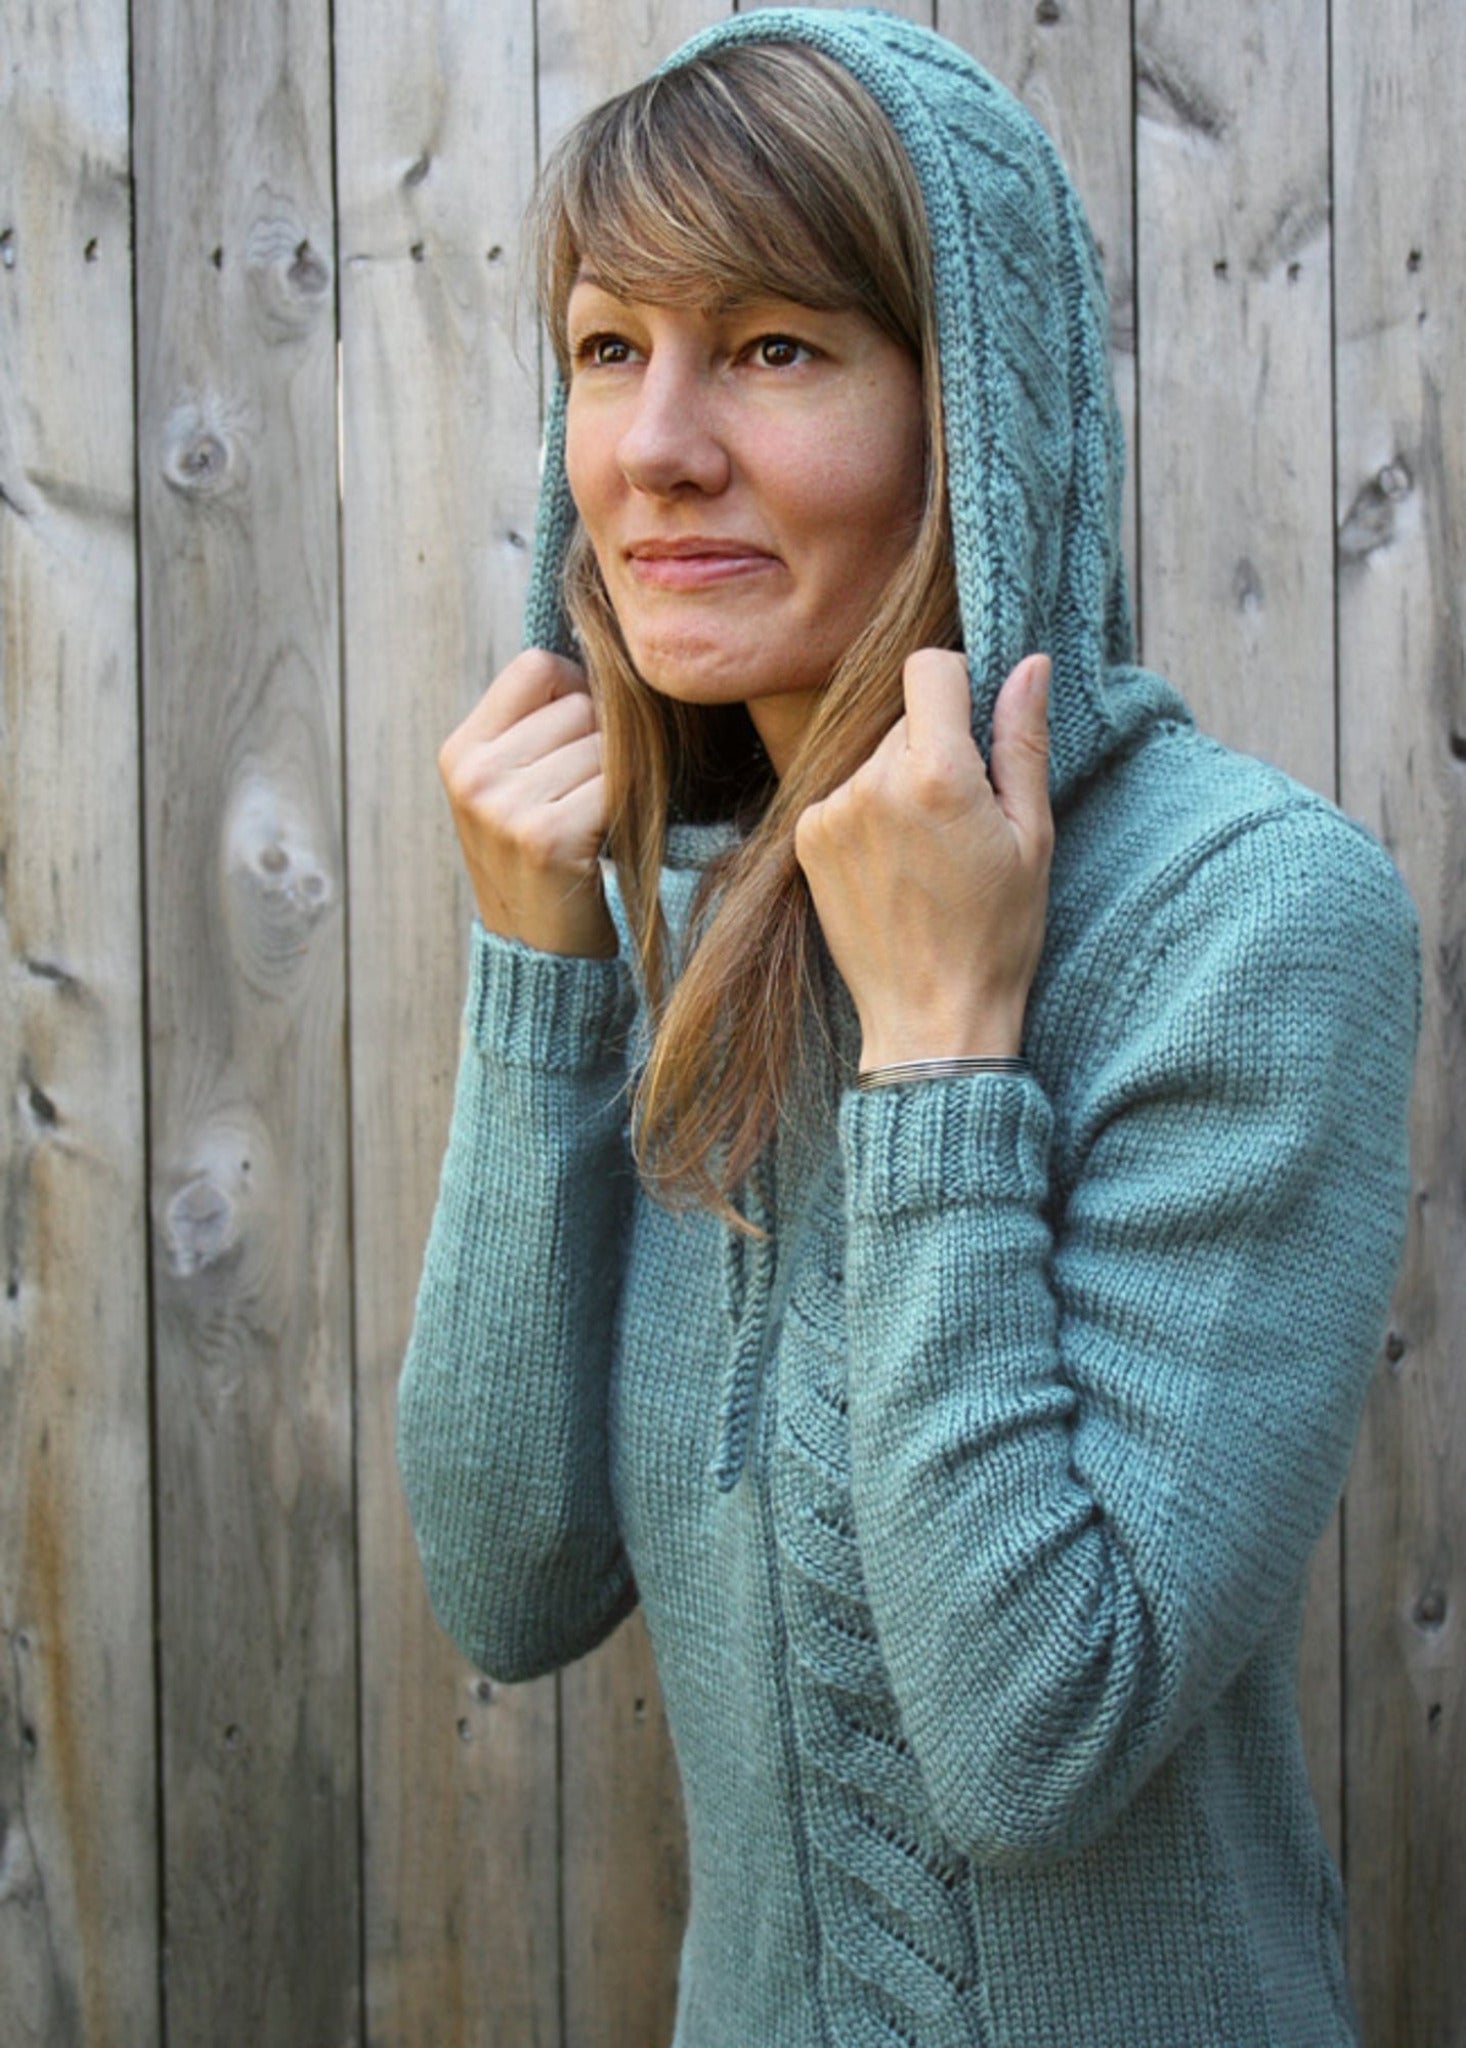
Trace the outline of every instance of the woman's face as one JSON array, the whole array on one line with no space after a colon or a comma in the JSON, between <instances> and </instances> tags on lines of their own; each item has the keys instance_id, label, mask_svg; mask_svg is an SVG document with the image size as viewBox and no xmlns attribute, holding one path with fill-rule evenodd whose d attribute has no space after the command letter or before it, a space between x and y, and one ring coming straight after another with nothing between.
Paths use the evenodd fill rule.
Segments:
<instances>
[{"instance_id":1,"label":"woman's face","mask_svg":"<svg viewBox=\"0 0 1466 2048\"><path fill-rule=\"evenodd\" d=\"M860 311L823 312L781 299L710 311L615 298L584 269L569 298L568 480L633 661L651 688L691 704L745 702L777 772L783 771L819 690L869 615L917 532L924 496L924 413L919 369L909 354Z\"/></svg>"}]
</instances>

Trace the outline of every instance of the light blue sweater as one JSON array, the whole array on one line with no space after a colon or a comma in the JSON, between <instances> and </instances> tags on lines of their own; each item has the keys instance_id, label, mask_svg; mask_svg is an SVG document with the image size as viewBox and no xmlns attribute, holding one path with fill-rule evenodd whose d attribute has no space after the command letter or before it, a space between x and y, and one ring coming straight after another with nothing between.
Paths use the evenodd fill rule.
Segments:
<instances>
[{"instance_id":1,"label":"light blue sweater","mask_svg":"<svg viewBox=\"0 0 1466 2048\"><path fill-rule=\"evenodd\" d=\"M636 997L626 964L544 956L475 932L459 1092L400 1400L400 1460L430 1592L443 1623L473 1660L506 1680L542 1673L590 1649L641 1599L655 1649L687 1801L692 1887L675 2048L1335 2048L1354 2039L1341 1956L1341 1894L1309 1801L1292 1688L1305 1567L1342 1482L1404 1228L1405 1114L1418 1004L1414 920L1390 863L1365 834L1284 776L1202 739L1167 686L1132 666L1117 537L1119 439L1104 369L1104 305L1082 216L1046 141L1009 98L946 45L891 18L763 12L710 37L801 35L846 61L888 109L922 177L937 253L959 571L979 733L998 681L1031 645L1054 653L1054 792L1059 824L1045 952L1027 1015L1031 1079L989 1076L842 1098L835 1123L786 1130L750 1192L768 1237L751 1245L706 1217L672 1218L637 1188L623 1129ZM568 520L556 403L530 635L563 646L553 593ZM830 992L837 1042L853 1044L848 1003Z\"/></svg>"}]
</instances>

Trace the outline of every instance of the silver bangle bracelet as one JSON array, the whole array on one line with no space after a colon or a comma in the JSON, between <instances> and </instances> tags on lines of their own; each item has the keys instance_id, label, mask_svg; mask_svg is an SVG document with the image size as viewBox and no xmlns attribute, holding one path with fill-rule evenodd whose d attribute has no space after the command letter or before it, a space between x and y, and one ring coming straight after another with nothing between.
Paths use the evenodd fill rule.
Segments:
<instances>
[{"instance_id":1,"label":"silver bangle bracelet","mask_svg":"<svg viewBox=\"0 0 1466 2048\"><path fill-rule=\"evenodd\" d=\"M856 1074L854 1087L861 1092L913 1082L958 1078L976 1074L1027 1075L1030 1071L1029 1063L1022 1057L953 1056L944 1058L910 1060L864 1070Z\"/></svg>"}]
</instances>

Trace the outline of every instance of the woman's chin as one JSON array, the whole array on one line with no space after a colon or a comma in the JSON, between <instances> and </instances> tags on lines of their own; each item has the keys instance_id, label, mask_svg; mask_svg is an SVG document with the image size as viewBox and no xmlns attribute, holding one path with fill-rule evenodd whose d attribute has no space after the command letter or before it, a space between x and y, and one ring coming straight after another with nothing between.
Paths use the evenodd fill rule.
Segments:
<instances>
[{"instance_id":1,"label":"woman's chin","mask_svg":"<svg viewBox=\"0 0 1466 2048\"><path fill-rule=\"evenodd\" d=\"M635 668L649 687L659 694L686 704L722 704L744 701L749 695L758 694L759 665L751 661L746 650L719 639L698 637L669 643L662 641L629 643Z\"/></svg>"}]
</instances>

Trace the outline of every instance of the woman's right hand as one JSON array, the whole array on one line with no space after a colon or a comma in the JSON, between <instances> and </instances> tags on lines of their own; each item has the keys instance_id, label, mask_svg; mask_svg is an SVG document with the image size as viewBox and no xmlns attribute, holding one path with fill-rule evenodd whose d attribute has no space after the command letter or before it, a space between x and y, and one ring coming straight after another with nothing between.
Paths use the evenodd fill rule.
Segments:
<instances>
[{"instance_id":1,"label":"woman's right hand","mask_svg":"<svg viewBox=\"0 0 1466 2048\"><path fill-rule=\"evenodd\" d=\"M468 717L446 740L437 757L481 919L488 930L545 952L609 958L619 945L601 885L599 858L608 819L598 723L583 671L572 661L539 649L527 649L500 672Z\"/></svg>"}]
</instances>

